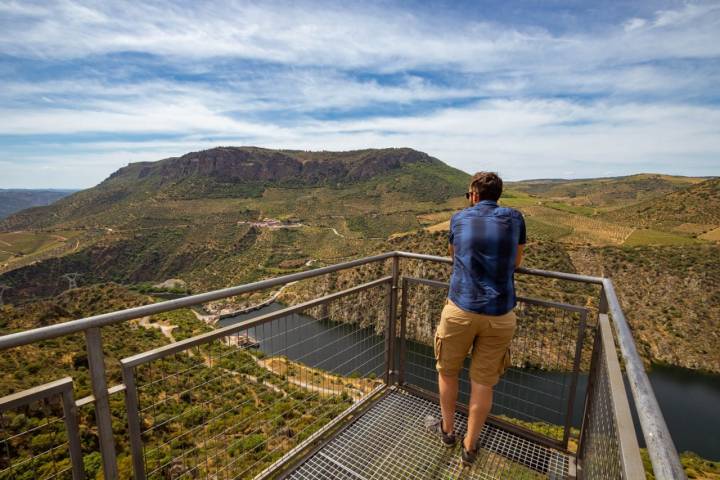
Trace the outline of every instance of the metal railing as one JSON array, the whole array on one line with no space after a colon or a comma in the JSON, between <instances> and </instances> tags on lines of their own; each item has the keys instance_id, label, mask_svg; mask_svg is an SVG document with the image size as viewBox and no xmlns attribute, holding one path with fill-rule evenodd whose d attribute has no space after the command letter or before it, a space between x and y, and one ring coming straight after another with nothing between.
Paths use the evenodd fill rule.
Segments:
<instances>
[{"instance_id":1,"label":"metal railing","mask_svg":"<svg viewBox=\"0 0 720 480\"><path fill-rule=\"evenodd\" d=\"M66 478L70 475L76 479L84 478L83 461L81 454L76 405L73 396L73 383L71 378L64 378L0 398L0 429L7 434L0 439L0 479L25 478ZM6 413L16 411L14 416L6 419ZM53 405L52 401L60 399L60 406ZM27 436L33 440L23 441ZM32 408L36 403L39 408Z\"/></svg>"},{"instance_id":2,"label":"metal railing","mask_svg":"<svg viewBox=\"0 0 720 480\"><path fill-rule=\"evenodd\" d=\"M417 303L411 289L425 287L442 292L447 278L420 278L402 274L409 262L449 266L448 258L402 252L392 252L258 282L6 335L0 338L0 351L83 332L93 395L77 400L77 405L94 405L93 420L106 479L118 478L117 442L109 396L125 391L128 440L135 478L169 476L273 476L311 443L320 440L369 403L378 390L397 384L423 392L433 392L432 369L422 336L433 329L432 323L417 325L405 321ZM584 464L597 465L598 452L610 459L611 452L596 449L600 439L614 435L619 478L638 478L639 448L624 438L634 437L632 422L623 420L629 413L616 355L609 326L602 327L604 315L610 314L656 478L684 478L684 474L610 280L573 274L518 268L518 274L601 286L598 325L594 325L588 307L522 297L519 310L519 333L514 342L514 365L497 389L494 423L545 444L566 450L572 434L573 403L577 395L579 375L589 370L591 387L586 398L578 460L581 474ZM365 283L331 293L326 290L303 303L123 359L122 363L123 382L108 388L101 327L312 278L329 278L347 269L357 269ZM539 435L524 426L523 421L560 425L557 435ZM523 335L523 326L548 324L544 336ZM329 322L322 330L335 332L331 338L312 331L317 322ZM599 396L612 403L612 410L599 408ZM530 387L523 381L535 376L539 387ZM595 350L588 348L595 336Z\"/></svg>"},{"instance_id":3,"label":"metal railing","mask_svg":"<svg viewBox=\"0 0 720 480\"><path fill-rule=\"evenodd\" d=\"M592 479L623 478L644 478L644 469L638 453L639 449L634 431L622 426L632 424L628 402L624 392L624 386L609 320L606 314L601 314L599 318L598 329L593 350L593 358L591 370L578 457L583 470L583 478Z\"/></svg>"},{"instance_id":4,"label":"metal railing","mask_svg":"<svg viewBox=\"0 0 720 480\"><path fill-rule=\"evenodd\" d=\"M322 307L369 290L386 289L392 277L386 277L339 292L147 352L122 360L135 480L170 475L209 478L244 478L254 476L283 454L345 411L355 402L362 400L384 384L381 379L385 361L385 348L372 329L360 329L341 323L319 327L317 322L332 321L321 313Z\"/></svg>"}]
</instances>

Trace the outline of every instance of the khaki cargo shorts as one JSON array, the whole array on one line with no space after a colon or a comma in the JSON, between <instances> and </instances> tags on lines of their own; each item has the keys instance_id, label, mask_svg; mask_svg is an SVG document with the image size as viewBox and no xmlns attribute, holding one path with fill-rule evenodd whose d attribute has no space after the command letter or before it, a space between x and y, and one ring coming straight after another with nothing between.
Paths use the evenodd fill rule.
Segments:
<instances>
[{"instance_id":1,"label":"khaki cargo shorts","mask_svg":"<svg viewBox=\"0 0 720 480\"><path fill-rule=\"evenodd\" d=\"M473 313L461 309L448 299L442 311L440 321L435 336L434 347L437 371L443 375L456 376L461 371L465 358L472 347L472 359L470 369L470 377L474 382L488 386L496 386L500 377L510 365L510 354L509 347L516 329L516 316L513 310L503 315L495 316Z\"/></svg>"}]
</instances>

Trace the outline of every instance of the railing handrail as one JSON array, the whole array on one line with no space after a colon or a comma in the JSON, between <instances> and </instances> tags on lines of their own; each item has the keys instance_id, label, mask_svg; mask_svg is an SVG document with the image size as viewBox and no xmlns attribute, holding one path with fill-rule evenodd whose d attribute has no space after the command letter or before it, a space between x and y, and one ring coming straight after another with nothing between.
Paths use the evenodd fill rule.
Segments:
<instances>
[{"instance_id":1,"label":"railing handrail","mask_svg":"<svg viewBox=\"0 0 720 480\"><path fill-rule=\"evenodd\" d=\"M229 297L274 287L296 281L314 277L387 259L396 256L396 252L390 252L320 268L226 288L161 302L97 315L52 325L0 336L0 351L7 349L84 331L91 328L97 328L156 314L193 306Z\"/></svg>"},{"instance_id":2,"label":"railing handrail","mask_svg":"<svg viewBox=\"0 0 720 480\"><path fill-rule=\"evenodd\" d=\"M186 350L194 346L205 344L210 341L226 337L249 328L258 326L276 319L305 310L311 307L319 305L381 285L388 284L393 279L390 275L369 282L289 307L233 324L185 339L181 340L141 353L122 359L120 362L123 367L133 367Z\"/></svg>"},{"instance_id":3,"label":"railing handrail","mask_svg":"<svg viewBox=\"0 0 720 480\"><path fill-rule=\"evenodd\" d=\"M604 278L600 277L561 272L521 267L515 269L515 273L526 274L544 277L584 283L588 283L602 285ZM401 251L396 251L392 253L402 258L406 258L430 261L441 263L452 264L452 259L447 257Z\"/></svg>"},{"instance_id":4,"label":"railing handrail","mask_svg":"<svg viewBox=\"0 0 720 480\"><path fill-rule=\"evenodd\" d=\"M451 258L400 251L393 251L306 271L295 273L242 285L211 291L156 303L92 316L61 323L0 336L0 351L3 350L84 331L91 328L97 328L160 313L193 306L229 297L274 287L296 281L315 277L395 257L409 258L444 263L452 263ZM603 278L533 269L519 268L515 272L533 275L573 281L601 284Z\"/></svg>"},{"instance_id":5,"label":"railing handrail","mask_svg":"<svg viewBox=\"0 0 720 480\"><path fill-rule=\"evenodd\" d=\"M69 377L65 377L18 392L4 396L0 398L0 416L5 411L29 405L34 402L46 400L58 396L61 400L63 412L63 421L67 438L67 445L70 463L70 470L73 480L83 480L85 476L81 448L80 436L77 419L77 408L73 395L73 380Z\"/></svg>"}]
</instances>

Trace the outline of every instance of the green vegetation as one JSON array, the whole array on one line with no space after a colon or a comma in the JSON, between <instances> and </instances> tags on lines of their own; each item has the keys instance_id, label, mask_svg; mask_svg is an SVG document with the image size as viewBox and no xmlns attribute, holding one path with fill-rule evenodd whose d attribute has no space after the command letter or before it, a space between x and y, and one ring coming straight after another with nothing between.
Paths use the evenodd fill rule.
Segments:
<instances>
[{"instance_id":1,"label":"green vegetation","mask_svg":"<svg viewBox=\"0 0 720 480\"><path fill-rule=\"evenodd\" d=\"M537 205L540 200L534 196L529 195L521 191L505 190L500 200L500 204L514 208L519 208Z\"/></svg>"},{"instance_id":2,"label":"green vegetation","mask_svg":"<svg viewBox=\"0 0 720 480\"><path fill-rule=\"evenodd\" d=\"M662 230L672 230L687 224L707 225L706 231L720 225L720 178L715 178L698 183L688 188L676 191L660 197L654 198L604 214L610 220L639 226L650 227Z\"/></svg>"},{"instance_id":3,"label":"green vegetation","mask_svg":"<svg viewBox=\"0 0 720 480\"><path fill-rule=\"evenodd\" d=\"M578 247L569 252L579 270L589 274L603 274L612 278L629 322L641 355L650 363L662 363L679 366L690 369L720 372L720 359L716 354L720 346L716 337L706 333L715 331L720 320L720 291L715 280L720 277L720 248L716 245L680 245L674 246L609 247L599 248Z\"/></svg>"},{"instance_id":4,"label":"green vegetation","mask_svg":"<svg viewBox=\"0 0 720 480\"><path fill-rule=\"evenodd\" d=\"M594 215L597 209L581 205L572 205L564 203L558 202L548 202L544 204L548 207L567 212L581 215L590 216Z\"/></svg>"},{"instance_id":5,"label":"green vegetation","mask_svg":"<svg viewBox=\"0 0 720 480\"><path fill-rule=\"evenodd\" d=\"M639 174L625 177L567 180L533 180L509 183L509 188L547 199L553 199L564 203L594 207L620 207L650 198L655 198L693 185L703 181L703 178L674 176L655 174Z\"/></svg>"},{"instance_id":6,"label":"green vegetation","mask_svg":"<svg viewBox=\"0 0 720 480\"><path fill-rule=\"evenodd\" d=\"M20 231L0 233L0 262L8 261L8 264L21 264L23 257L39 259L41 255L52 250L59 250L63 247L73 242L80 232L59 230L57 231Z\"/></svg>"},{"instance_id":7,"label":"green vegetation","mask_svg":"<svg viewBox=\"0 0 720 480\"><path fill-rule=\"evenodd\" d=\"M555 241L572 234L572 228L564 225L550 224L537 219L534 217L525 217L527 237L529 241L533 242L538 240Z\"/></svg>"},{"instance_id":8,"label":"green vegetation","mask_svg":"<svg viewBox=\"0 0 720 480\"><path fill-rule=\"evenodd\" d=\"M279 375L261 366L251 352L220 342L214 342L137 368L135 372L139 390L148 469L157 470L153 475L165 477L174 472L197 468L196 473L202 477L221 470L232 476L252 477L351 405L351 397L346 394L326 395L288 382L287 375ZM68 375L74 378L76 398L90 394L84 339L80 334L9 350L0 357L0 396ZM35 456L34 460L19 464L2 479L29 479L69 467L66 450L53 450L65 440L60 404L52 403L3 413L3 431L20 436L8 445L10 457L15 459ZM124 308L148 302L148 298L113 284L107 284L73 290L53 299L18 307L5 305L2 310L0 334L66 320L73 317ZM109 386L121 383L117 359L211 330L188 310L177 310L137 321L102 328ZM80 432L86 475L90 478L103 478L92 408L79 408ZM114 431L117 435L120 475L124 480L132 477L122 394L110 397ZM170 336L155 326L172 327ZM199 458L213 458L212 463L199 462ZM334 389L343 389L341 381Z\"/></svg>"},{"instance_id":9,"label":"green vegetation","mask_svg":"<svg viewBox=\"0 0 720 480\"><path fill-rule=\"evenodd\" d=\"M183 159L133 165L118 172L99 186L70 196L53 205L14 216L4 222L5 227L22 224L52 227L55 234L75 227L81 246L73 251L62 250L57 256L1 274L0 283L10 286L4 299L14 302L51 297L62 292L67 286L60 278L67 272L81 272L80 286L108 282L136 285L140 293L153 293L155 284L170 278L181 278L191 291L203 291L337 262L394 248L446 255L446 221L453 212L467 205L463 196L469 176L421 153L405 149L341 153L284 151L281 163L267 163L272 151L242 149L231 154L267 168L266 175L261 196L238 191L228 198L226 188L235 164L222 165L230 176L221 181L211 174L183 176L167 170L162 188L148 189L159 181L154 169L166 169ZM717 289L712 282L678 284L680 278L657 254L697 260L697 238L713 227L686 222L669 231L667 223L640 229L611 219L638 206L661 215L655 206L688 204L676 198L688 198L703 212L719 211L715 194L718 181L657 175L639 175L623 178L562 181L551 180L509 183L501 203L519 208L525 215L528 232L527 266L613 276L630 292L650 278L653 286L631 298L657 317L636 322L642 350L648 361L664 361L692 368L720 371L710 352L720 346L681 324L713 304ZM556 298L581 295L576 286L555 284L519 278L519 284L528 294ZM328 162L345 177L297 176L295 162ZM290 219L293 227L268 228L248 224L265 218ZM202 192L216 187L219 195L191 196L186 186L203 181ZM26 242L38 242L49 235L38 228L23 234ZM674 247L672 253L637 248L651 245ZM624 258L622 270L615 271L615 258ZM707 257L717 256L717 248L708 245ZM689 277L705 274L699 265ZM693 359L681 360L685 349ZM683 300L669 301L682 291ZM659 347L670 337L670 348ZM425 226L433 231L414 234ZM652 329L649 322L663 326ZM245 186L249 179L237 180Z\"/></svg>"},{"instance_id":10,"label":"green vegetation","mask_svg":"<svg viewBox=\"0 0 720 480\"><path fill-rule=\"evenodd\" d=\"M720 462L712 461L704 459L692 452L681 452L680 459L688 479L715 480L720 479ZM646 480L654 480L657 478L652 472L652 465L646 448L641 449L641 455L646 474Z\"/></svg>"},{"instance_id":11,"label":"green vegetation","mask_svg":"<svg viewBox=\"0 0 720 480\"><path fill-rule=\"evenodd\" d=\"M348 229L359 232L366 238L373 238L385 239L393 233L409 231L417 229L419 225L415 216L410 213L397 213L388 215L376 214L367 214L350 217L347 220Z\"/></svg>"},{"instance_id":12,"label":"green vegetation","mask_svg":"<svg viewBox=\"0 0 720 480\"><path fill-rule=\"evenodd\" d=\"M675 234L651 229L637 229L625 240L624 245L632 247L646 245L690 245L699 243L698 241L690 237Z\"/></svg>"}]
</instances>

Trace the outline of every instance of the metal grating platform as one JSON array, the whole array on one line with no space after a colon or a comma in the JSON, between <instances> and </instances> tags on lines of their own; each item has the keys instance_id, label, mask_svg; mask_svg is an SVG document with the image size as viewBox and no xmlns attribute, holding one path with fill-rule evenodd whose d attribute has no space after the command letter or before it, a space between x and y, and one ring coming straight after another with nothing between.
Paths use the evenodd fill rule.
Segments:
<instances>
[{"instance_id":1,"label":"metal grating platform","mask_svg":"<svg viewBox=\"0 0 720 480\"><path fill-rule=\"evenodd\" d=\"M438 405L403 391L393 391L377 402L365 414L297 468L288 478L301 480L310 479L372 480L389 479L568 479L570 458L561 452L541 446L491 425L486 425L481 436L481 452L472 468L463 468L459 458L460 450L459 442L452 450L441 446L439 440L424 429L424 419L427 415L440 416ZM459 439L464 435L467 423L466 416L457 413L455 429Z\"/></svg>"}]
</instances>

